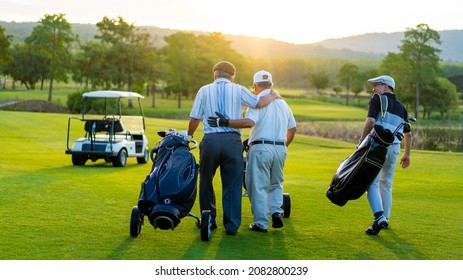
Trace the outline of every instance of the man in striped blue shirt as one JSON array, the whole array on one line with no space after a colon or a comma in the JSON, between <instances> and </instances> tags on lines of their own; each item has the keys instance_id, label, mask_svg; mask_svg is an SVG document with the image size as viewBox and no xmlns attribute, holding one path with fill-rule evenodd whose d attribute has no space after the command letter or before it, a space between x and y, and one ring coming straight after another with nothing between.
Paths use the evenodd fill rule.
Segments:
<instances>
[{"instance_id":1,"label":"man in striped blue shirt","mask_svg":"<svg viewBox=\"0 0 463 280\"><path fill-rule=\"evenodd\" d=\"M228 235L235 235L241 224L241 193L243 178L243 148L241 138L241 129L228 127L228 119L238 119L242 118L243 106L258 108L264 107L280 96L274 91L265 96L259 97L253 94L246 88L240 85L233 83L236 71L234 65L226 61L222 61L213 66L214 79L213 83L203 86L197 93L190 115L190 120L187 134L193 136L202 119L206 120L210 117L216 117L216 111L227 118L217 118L217 122L222 122L216 127L211 127L207 122L203 122L203 131L204 135L199 147L200 154L199 165L200 181L199 186L200 210L211 210L212 229L217 228L216 217L216 200L213 185L213 179L217 169L220 165L222 189L223 225Z\"/></svg>"}]
</instances>

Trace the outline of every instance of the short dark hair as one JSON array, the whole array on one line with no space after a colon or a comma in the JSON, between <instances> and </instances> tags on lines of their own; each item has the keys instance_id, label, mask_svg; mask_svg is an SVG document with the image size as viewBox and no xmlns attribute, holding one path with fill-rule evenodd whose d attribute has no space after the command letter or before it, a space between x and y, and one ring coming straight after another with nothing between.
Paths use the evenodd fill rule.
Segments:
<instances>
[{"instance_id":1,"label":"short dark hair","mask_svg":"<svg viewBox=\"0 0 463 280\"><path fill-rule=\"evenodd\" d=\"M258 87L262 88L267 89L272 87L272 83L270 82L264 81L266 82L259 82L255 83Z\"/></svg>"},{"instance_id":2,"label":"short dark hair","mask_svg":"<svg viewBox=\"0 0 463 280\"><path fill-rule=\"evenodd\" d=\"M215 72L218 78L225 78L231 81L232 80L233 80L235 75L229 73L221 70L217 70L213 71Z\"/></svg>"}]
</instances>

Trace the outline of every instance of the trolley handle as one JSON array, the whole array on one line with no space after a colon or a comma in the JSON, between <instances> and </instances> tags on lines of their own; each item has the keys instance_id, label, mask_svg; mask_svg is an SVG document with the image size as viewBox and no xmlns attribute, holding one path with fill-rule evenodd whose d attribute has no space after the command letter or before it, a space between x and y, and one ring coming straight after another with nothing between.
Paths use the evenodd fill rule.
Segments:
<instances>
[{"instance_id":1,"label":"trolley handle","mask_svg":"<svg viewBox=\"0 0 463 280\"><path fill-rule=\"evenodd\" d=\"M194 144L191 146L189 146L190 150L192 150L198 147L198 144L196 140L191 140L190 139L189 144L192 143Z\"/></svg>"}]
</instances>

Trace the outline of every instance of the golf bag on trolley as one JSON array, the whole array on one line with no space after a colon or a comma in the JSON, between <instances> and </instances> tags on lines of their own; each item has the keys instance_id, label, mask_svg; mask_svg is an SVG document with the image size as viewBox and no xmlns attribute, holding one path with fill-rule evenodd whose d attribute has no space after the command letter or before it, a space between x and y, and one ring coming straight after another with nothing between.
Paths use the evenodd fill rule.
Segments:
<instances>
[{"instance_id":1,"label":"golf bag on trolley","mask_svg":"<svg viewBox=\"0 0 463 280\"><path fill-rule=\"evenodd\" d=\"M138 208L142 215L146 215L153 226L164 230L173 229L180 223L180 219L188 215L195 202L196 196L196 188L198 173L198 166L189 146L190 141L185 133L178 133L174 130L162 131L157 133L163 138L156 147L152 149L150 156L153 162L153 166L151 171L141 185L141 190L138 202Z\"/></svg>"},{"instance_id":2,"label":"golf bag on trolley","mask_svg":"<svg viewBox=\"0 0 463 280\"><path fill-rule=\"evenodd\" d=\"M332 178L330 186L325 194L331 202L339 206L344 206L350 200L354 200L360 198L367 190L379 173L384 163L389 146L394 142L394 138L398 137L401 141L404 135L399 132L403 125L409 125L409 122L402 122L393 132L385 128L380 124L376 124L370 133L359 145L356 151L340 164ZM387 97L380 95L381 105L381 117L383 118L387 110ZM408 120L417 121L412 116Z\"/></svg>"}]
</instances>

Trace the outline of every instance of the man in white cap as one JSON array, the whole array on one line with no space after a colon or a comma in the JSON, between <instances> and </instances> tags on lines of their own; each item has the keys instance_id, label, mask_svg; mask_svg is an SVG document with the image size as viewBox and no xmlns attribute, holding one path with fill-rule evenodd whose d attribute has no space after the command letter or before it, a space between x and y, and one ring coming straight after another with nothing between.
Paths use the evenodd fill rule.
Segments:
<instances>
[{"instance_id":1,"label":"man in white cap","mask_svg":"<svg viewBox=\"0 0 463 280\"><path fill-rule=\"evenodd\" d=\"M269 214L272 218L272 228L283 228L283 222L281 218L283 211L281 207L283 198L283 188L282 184L284 179L283 172L285 162L287 154L287 147L292 141L296 132L296 122L291 110L287 103L282 99L277 99L267 106L259 109L253 109L251 108L247 111L245 119L228 120L229 127L252 127L248 142L250 147L247 154L245 183L251 204L254 222L249 226L251 230L259 232L267 232L269 223ZM263 70L255 73L253 80L255 93L261 98L270 94L273 85L271 73ZM209 118L212 124L215 122L215 118ZM219 115L220 119L224 117Z\"/></svg>"},{"instance_id":2,"label":"man in white cap","mask_svg":"<svg viewBox=\"0 0 463 280\"><path fill-rule=\"evenodd\" d=\"M373 86L373 90L374 94L369 103L368 114L364 126L360 142L370 133L376 123L380 124L386 129L393 131L403 122L408 120L408 113L402 103L396 99L394 92L395 88L395 83L392 77L385 75L368 79L368 83ZM396 137L393 143L389 146L384 164L380 172L367 191L367 198L374 217L374 222L366 229L366 234L371 235L376 235L383 229L388 227L392 204L392 183L396 166L397 159L400 152L400 140ZM410 163L410 154L412 138L410 126L404 126L400 131L404 136L404 153L400 161L401 168L407 168ZM381 115L381 99L379 95L387 97L387 110L383 118Z\"/></svg>"}]
</instances>

